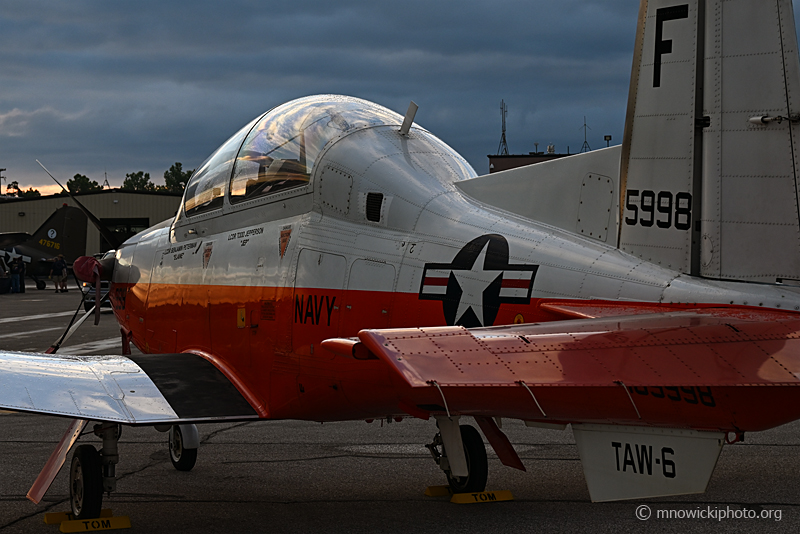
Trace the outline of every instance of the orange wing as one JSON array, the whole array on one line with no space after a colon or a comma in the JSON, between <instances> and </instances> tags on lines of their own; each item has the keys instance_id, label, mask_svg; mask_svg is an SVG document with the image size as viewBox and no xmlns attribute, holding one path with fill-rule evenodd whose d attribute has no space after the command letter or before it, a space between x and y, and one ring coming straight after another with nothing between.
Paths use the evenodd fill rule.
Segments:
<instances>
[{"instance_id":1,"label":"orange wing","mask_svg":"<svg viewBox=\"0 0 800 534\"><path fill-rule=\"evenodd\" d=\"M686 311L475 329L452 327L360 331L359 341L327 340L323 345L339 353L349 352L361 358L379 358L393 369L401 408L412 415L425 417L429 412L446 412L478 416L497 416L558 423L606 423L663 426L725 431L764 430L799 418L800 409L800 314L744 308L708 308Z\"/></svg>"}]
</instances>

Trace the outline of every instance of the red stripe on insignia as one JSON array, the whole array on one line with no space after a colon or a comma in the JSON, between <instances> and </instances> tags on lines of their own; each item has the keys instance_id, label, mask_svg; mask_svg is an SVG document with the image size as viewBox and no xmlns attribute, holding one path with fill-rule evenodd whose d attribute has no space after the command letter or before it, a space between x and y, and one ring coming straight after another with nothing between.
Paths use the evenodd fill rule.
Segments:
<instances>
[{"instance_id":1,"label":"red stripe on insignia","mask_svg":"<svg viewBox=\"0 0 800 534\"><path fill-rule=\"evenodd\" d=\"M447 286L448 284L449 278L440 278L426 277L423 285L428 286Z\"/></svg>"},{"instance_id":2,"label":"red stripe on insignia","mask_svg":"<svg viewBox=\"0 0 800 534\"><path fill-rule=\"evenodd\" d=\"M527 289L530 283L530 279L524 280L526 279L508 279L504 278L501 287L504 288L522 288Z\"/></svg>"}]
</instances>

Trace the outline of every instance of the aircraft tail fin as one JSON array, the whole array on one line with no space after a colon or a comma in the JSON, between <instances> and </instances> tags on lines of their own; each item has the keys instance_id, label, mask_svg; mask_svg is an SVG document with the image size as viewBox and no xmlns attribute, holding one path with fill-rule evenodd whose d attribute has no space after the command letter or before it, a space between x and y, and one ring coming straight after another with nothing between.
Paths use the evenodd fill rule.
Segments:
<instances>
[{"instance_id":1,"label":"aircraft tail fin","mask_svg":"<svg viewBox=\"0 0 800 534\"><path fill-rule=\"evenodd\" d=\"M798 174L800 134L800 65L791 0L641 0L621 162L619 248L644 259L696 276L775 283L782 279L800 279L800 178Z\"/></svg>"},{"instance_id":2,"label":"aircraft tail fin","mask_svg":"<svg viewBox=\"0 0 800 534\"><path fill-rule=\"evenodd\" d=\"M28 241L28 245L54 255L63 254L66 261L70 263L80 256L85 255L87 227L87 216L78 208L65 205L54 212L36 231Z\"/></svg>"}]
</instances>

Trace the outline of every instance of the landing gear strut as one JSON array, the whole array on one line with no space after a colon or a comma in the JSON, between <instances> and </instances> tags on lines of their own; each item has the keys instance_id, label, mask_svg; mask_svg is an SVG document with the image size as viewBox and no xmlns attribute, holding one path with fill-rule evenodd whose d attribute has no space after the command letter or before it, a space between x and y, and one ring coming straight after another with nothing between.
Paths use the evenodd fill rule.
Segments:
<instances>
[{"instance_id":1,"label":"landing gear strut","mask_svg":"<svg viewBox=\"0 0 800 534\"><path fill-rule=\"evenodd\" d=\"M101 511L104 492L110 493L116 489L115 467L119 460L117 444L121 434L121 427L117 424L106 423L94 425L94 434L103 439L103 445L100 451L96 450L94 446L86 444L77 447L74 452L69 472L70 500L72 514L77 519L91 519L99 517Z\"/></svg>"},{"instance_id":2,"label":"landing gear strut","mask_svg":"<svg viewBox=\"0 0 800 534\"><path fill-rule=\"evenodd\" d=\"M436 434L432 443L426 446L430 451L435 461L445 473L452 493L470 493L481 492L485 490L488 477L488 464L485 446L480 434L474 427L467 425L458 425L458 418L454 416L455 421L449 421L445 422L442 417L438 422L441 431ZM459 459L453 453L449 459L445 443L450 442L451 448L461 445L463 449L463 458ZM466 461L466 470L463 465L458 463Z\"/></svg>"}]
</instances>

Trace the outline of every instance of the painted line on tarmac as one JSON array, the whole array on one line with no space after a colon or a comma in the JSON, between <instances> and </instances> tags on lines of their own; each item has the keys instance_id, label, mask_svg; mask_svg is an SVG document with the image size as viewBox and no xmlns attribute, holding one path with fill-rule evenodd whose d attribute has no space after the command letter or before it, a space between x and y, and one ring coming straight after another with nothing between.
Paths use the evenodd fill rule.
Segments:
<instances>
[{"instance_id":1,"label":"painted line on tarmac","mask_svg":"<svg viewBox=\"0 0 800 534\"><path fill-rule=\"evenodd\" d=\"M67 316L72 315L76 312L73 311L67 311L61 312L54 313L33 315L17 317L6 318L0 319L0 324L7 323L30 320L44 319L51 318Z\"/></svg>"},{"instance_id":2,"label":"painted line on tarmac","mask_svg":"<svg viewBox=\"0 0 800 534\"><path fill-rule=\"evenodd\" d=\"M116 349L116 353L121 352L121 338L119 337L112 338L84 343L59 349L58 354L77 355L82 355L91 354L98 355L109 349ZM111 352L110 354L115 354L115 352ZM107 351L105 354L109 354Z\"/></svg>"},{"instance_id":3,"label":"painted line on tarmac","mask_svg":"<svg viewBox=\"0 0 800 534\"><path fill-rule=\"evenodd\" d=\"M23 337L35 334L57 330L61 330L65 329L61 326L57 327L54 327L36 330L23 331L0 335L0 339L7 338Z\"/></svg>"}]
</instances>

